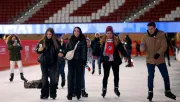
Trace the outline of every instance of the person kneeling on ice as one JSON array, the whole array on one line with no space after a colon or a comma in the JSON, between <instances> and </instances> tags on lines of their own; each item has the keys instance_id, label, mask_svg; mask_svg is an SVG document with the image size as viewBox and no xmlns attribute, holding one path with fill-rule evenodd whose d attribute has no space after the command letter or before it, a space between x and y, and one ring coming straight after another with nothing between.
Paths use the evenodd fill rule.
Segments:
<instances>
[{"instance_id":1,"label":"person kneeling on ice","mask_svg":"<svg viewBox=\"0 0 180 102\"><path fill-rule=\"evenodd\" d=\"M106 29L106 33L103 37L100 42L101 46L101 55L100 59L101 63L103 63L104 72L103 83L102 94L100 94L104 97L105 97L107 89L108 78L109 76L110 71L110 67L112 67L113 72L114 76L114 91L117 96L120 96L120 93L118 89L119 87L119 66L122 62L118 51L120 51L123 56L126 57L127 57L127 54L122 44L118 38L119 37L116 37L113 33L113 28L110 26L109 25Z\"/></svg>"},{"instance_id":2,"label":"person kneeling on ice","mask_svg":"<svg viewBox=\"0 0 180 102\"><path fill-rule=\"evenodd\" d=\"M152 101L153 95L153 85L154 77L155 67L156 65L159 69L162 76L164 80L165 92L165 96L174 99L176 99L176 96L172 93L171 92L170 85L170 81L168 72L167 67L165 63L164 52L165 52L167 48L167 44L165 36L165 34L161 31L157 29L155 23L153 22L151 22L147 24L148 28L147 34L144 35L142 39L142 41L140 47L141 51L146 52L146 60L148 72L148 86L149 90L147 99L149 99L149 101Z\"/></svg>"}]
</instances>

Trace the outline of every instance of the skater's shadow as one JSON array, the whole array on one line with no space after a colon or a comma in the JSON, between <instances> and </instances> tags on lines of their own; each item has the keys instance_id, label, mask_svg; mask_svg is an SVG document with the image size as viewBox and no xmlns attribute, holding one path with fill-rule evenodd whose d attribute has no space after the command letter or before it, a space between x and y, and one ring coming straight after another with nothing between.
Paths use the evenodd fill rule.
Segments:
<instances>
[{"instance_id":1,"label":"skater's shadow","mask_svg":"<svg viewBox=\"0 0 180 102\"><path fill-rule=\"evenodd\" d=\"M119 102L120 100L121 99L117 97L115 98L105 98L107 97L103 98L104 100L102 101L107 102Z\"/></svg>"},{"instance_id":2,"label":"skater's shadow","mask_svg":"<svg viewBox=\"0 0 180 102\"><path fill-rule=\"evenodd\" d=\"M4 84L13 84L20 83L24 84L24 82L20 80L16 81L12 81L14 82L6 81L5 80Z\"/></svg>"}]
</instances>

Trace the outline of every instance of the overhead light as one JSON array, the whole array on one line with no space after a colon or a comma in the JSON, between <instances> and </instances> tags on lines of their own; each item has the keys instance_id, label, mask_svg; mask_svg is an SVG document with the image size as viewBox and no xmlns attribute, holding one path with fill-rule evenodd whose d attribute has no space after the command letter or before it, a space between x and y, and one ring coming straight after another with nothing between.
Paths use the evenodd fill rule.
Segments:
<instances>
[{"instance_id":1,"label":"overhead light","mask_svg":"<svg viewBox=\"0 0 180 102\"><path fill-rule=\"evenodd\" d=\"M138 12L141 13L141 11Z\"/></svg>"},{"instance_id":2,"label":"overhead light","mask_svg":"<svg viewBox=\"0 0 180 102\"><path fill-rule=\"evenodd\" d=\"M24 16L20 17L23 18L23 17Z\"/></svg>"},{"instance_id":3,"label":"overhead light","mask_svg":"<svg viewBox=\"0 0 180 102\"><path fill-rule=\"evenodd\" d=\"M39 2L42 3L42 1Z\"/></svg>"},{"instance_id":4,"label":"overhead light","mask_svg":"<svg viewBox=\"0 0 180 102\"><path fill-rule=\"evenodd\" d=\"M131 20L131 18L128 19Z\"/></svg>"},{"instance_id":5,"label":"overhead light","mask_svg":"<svg viewBox=\"0 0 180 102\"><path fill-rule=\"evenodd\" d=\"M16 21L19 22L19 20Z\"/></svg>"},{"instance_id":6,"label":"overhead light","mask_svg":"<svg viewBox=\"0 0 180 102\"><path fill-rule=\"evenodd\" d=\"M31 12L31 10L28 11Z\"/></svg>"},{"instance_id":7,"label":"overhead light","mask_svg":"<svg viewBox=\"0 0 180 102\"><path fill-rule=\"evenodd\" d=\"M145 7L144 9L146 9Z\"/></svg>"},{"instance_id":8,"label":"overhead light","mask_svg":"<svg viewBox=\"0 0 180 102\"><path fill-rule=\"evenodd\" d=\"M38 6L38 5L39 4L35 5Z\"/></svg>"},{"instance_id":9,"label":"overhead light","mask_svg":"<svg viewBox=\"0 0 180 102\"><path fill-rule=\"evenodd\" d=\"M33 8L34 10L34 7Z\"/></svg>"},{"instance_id":10,"label":"overhead light","mask_svg":"<svg viewBox=\"0 0 180 102\"><path fill-rule=\"evenodd\" d=\"M154 0L154 4L156 1Z\"/></svg>"},{"instance_id":11,"label":"overhead light","mask_svg":"<svg viewBox=\"0 0 180 102\"><path fill-rule=\"evenodd\" d=\"M24 14L27 15L27 13Z\"/></svg>"},{"instance_id":12,"label":"overhead light","mask_svg":"<svg viewBox=\"0 0 180 102\"><path fill-rule=\"evenodd\" d=\"M136 16L135 14L134 16Z\"/></svg>"},{"instance_id":13,"label":"overhead light","mask_svg":"<svg viewBox=\"0 0 180 102\"><path fill-rule=\"evenodd\" d=\"M151 4L148 5L151 6Z\"/></svg>"}]
</instances>

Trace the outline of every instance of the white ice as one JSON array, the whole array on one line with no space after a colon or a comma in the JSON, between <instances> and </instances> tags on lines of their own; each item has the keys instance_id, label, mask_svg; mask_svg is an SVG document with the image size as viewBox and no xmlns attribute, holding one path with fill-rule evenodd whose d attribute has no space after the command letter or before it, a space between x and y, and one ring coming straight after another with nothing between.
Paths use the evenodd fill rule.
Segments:
<instances>
[{"instance_id":1,"label":"white ice","mask_svg":"<svg viewBox=\"0 0 180 102\"><path fill-rule=\"evenodd\" d=\"M102 75L99 75L98 72L97 63L96 66L96 70L94 75L92 75L90 71L89 73L87 69L86 72L86 91L88 92L89 96L88 98L81 98L80 101L93 102L148 102L147 97L148 92L147 85L147 70L144 57L140 58L135 57L134 60L134 67L126 68L124 62L120 67L120 71L119 76L120 78L119 83L119 89L121 93L121 97L117 97L114 93L114 85L112 69L109 77L107 93L105 98L102 98L101 93L102 87L103 69L102 71ZM40 89L25 89L23 85L23 81L20 80L19 70L15 70L15 77L13 82L9 82L9 76L10 72L11 71L7 70L5 71L1 71L0 74L0 102L68 102L67 97L66 99L67 91L67 86L63 88L59 85L59 89L57 91L57 96L56 100L49 99L47 100L41 100L40 97ZM171 88L173 93L177 95L177 101L172 100L164 96L164 85L163 80L159 71L157 67L156 69L155 78L154 87L155 85L154 92L154 99L153 97L154 102L180 102L180 62L176 61L172 58L171 59L171 67L168 67L170 77L171 81ZM39 65L34 65L36 66L24 67L24 73L25 77L29 80L36 80L41 78L41 74L40 67ZM66 74L66 78L67 76L67 66L66 64L65 70ZM73 102L77 101L77 99L73 98ZM67 85L67 80L66 81L66 85ZM61 80L60 80L59 84L60 84Z\"/></svg>"}]
</instances>

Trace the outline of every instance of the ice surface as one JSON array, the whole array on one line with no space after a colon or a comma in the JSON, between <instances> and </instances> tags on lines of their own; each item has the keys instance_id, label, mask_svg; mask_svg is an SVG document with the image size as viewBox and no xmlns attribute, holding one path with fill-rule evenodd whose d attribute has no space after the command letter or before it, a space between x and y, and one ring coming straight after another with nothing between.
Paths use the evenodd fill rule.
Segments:
<instances>
[{"instance_id":1,"label":"ice surface","mask_svg":"<svg viewBox=\"0 0 180 102\"><path fill-rule=\"evenodd\" d=\"M87 69L86 72L86 91L88 92L89 96L88 98L83 98L79 99L82 101L91 102L148 102L147 97L147 70L144 57L140 58L135 56L134 61L134 67L126 68L124 62L120 67L120 72L119 77L120 75L119 87L121 94L119 98L115 95L113 90L114 88L113 75L112 70L111 70L108 83L108 87L106 97L103 99L101 95L102 86L103 70L102 71L102 75L99 75L97 65L96 66L96 70L94 75L92 75ZM66 99L67 91L67 85L63 88L59 85L59 88L57 92L57 96L56 100L49 99L47 100L40 100L40 89L24 89L23 85L23 81L20 80L19 70L15 70L15 77L13 82L9 82L9 75L10 71L8 70L6 71L1 71L0 74L0 102L54 102L68 102L67 97ZM180 102L180 62L176 61L171 58L171 67L168 67L169 72L170 76L171 86L172 92L177 95L177 101L172 100L165 97L164 94L164 87L163 80L160 73L159 72L158 68L156 68L155 78L154 87L155 85L154 92L154 96L153 101L156 102ZM39 64L34 66L26 67L24 69L24 73L25 77L29 80L36 80L41 78L41 73ZM78 100L75 98L73 98L73 102ZM67 66L66 64L65 71L67 73ZM59 84L60 84L61 80L60 80ZM67 74L66 75L67 78Z\"/></svg>"}]
</instances>

